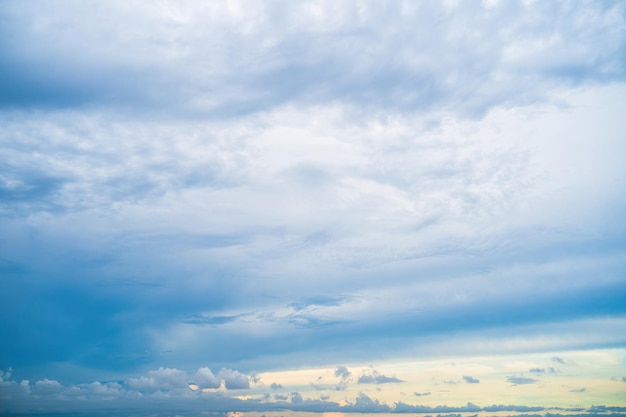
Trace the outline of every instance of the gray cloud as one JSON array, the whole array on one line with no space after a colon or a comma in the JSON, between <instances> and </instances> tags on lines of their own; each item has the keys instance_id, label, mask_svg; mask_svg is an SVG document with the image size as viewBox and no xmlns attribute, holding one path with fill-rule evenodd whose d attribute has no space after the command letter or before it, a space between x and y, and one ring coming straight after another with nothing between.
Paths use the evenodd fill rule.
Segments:
<instances>
[{"instance_id":1,"label":"gray cloud","mask_svg":"<svg viewBox=\"0 0 626 417\"><path fill-rule=\"evenodd\" d=\"M568 8L559 4L506 2L486 13L479 4L467 5L452 11L440 3L415 5L409 9L396 5L320 5L317 15L302 6L260 2L235 18L226 6L195 4L176 8L176 18L169 12L152 9L148 20L146 7L138 4L126 9L113 2L100 7L97 15L92 14L93 4L87 3L61 9L41 6L49 20L41 21L27 6L2 7L5 52L2 79L14 81L0 83L4 106L71 107L93 105L121 105L235 116L292 101L317 102L339 99L364 106L416 109L453 106L468 112L482 113L495 104L540 99L550 87L566 83L575 85L587 80L624 79L619 55L625 43L618 32L593 23L607 19L612 20L612 28L624 23L617 3ZM492 32L505 24L510 30L494 38ZM604 39L602 54L597 46L597 39ZM538 14L546 17L545 23L534 18ZM557 28L546 22L563 21ZM106 24L110 20L120 22L116 27ZM395 22L392 30L387 30L390 22ZM547 37L559 41L543 42ZM138 33L152 33L151 38ZM309 22L304 31L303 19ZM246 33L236 29L246 27Z\"/></svg>"},{"instance_id":2,"label":"gray cloud","mask_svg":"<svg viewBox=\"0 0 626 417\"><path fill-rule=\"evenodd\" d=\"M539 382L539 380L537 379L525 377L517 376L509 376L508 378L507 376L507 381L514 385L520 385L533 384Z\"/></svg>"},{"instance_id":3,"label":"gray cloud","mask_svg":"<svg viewBox=\"0 0 626 417\"><path fill-rule=\"evenodd\" d=\"M351 372L347 367L340 365L335 368L335 373L334 371L335 376L340 378L340 382L339 383L336 387L337 390L343 390L347 387L351 380L352 373Z\"/></svg>"},{"instance_id":4,"label":"gray cloud","mask_svg":"<svg viewBox=\"0 0 626 417\"><path fill-rule=\"evenodd\" d=\"M471 384L475 384L480 383L480 380L471 376L463 376L463 380L467 383Z\"/></svg>"},{"instance_id":5,"label":"gray cloud","mask_svg":"<svg viewBox=\"0 0 626 417\"><path fill-rule=\"evenodd\" d=\"M529 369L529 372L532 373L541 374L545 373L556 374L559 372L558 369L554 368L555 367L551 367L547 368L533 368Z\"/></svg>"},{"instance_id":6,"label":"gray cloud","mask_svg":"<svg viewBox=\"0 0 626 417\"><path fill-rule=\"evenodd\" d=\"M404 381L394 376L391 377L380 374L377 371L373 370L370 374L364 374L360 376L357 381L360 384L377 384L396 383L400 383Z\"/></svg>"},{"instance_id":7,"label":"gray cloud","mask_svg":"<svg viewBox=\"0 0 626 417\"><path fill-rule=\"evenodd\" d=\"M225 386L228 389L246 389L250 388L250 380L248 376L239 372L239 371L228 369L221 369L219 373L218 372L218 377L224 380Z\"/></svg>"}]
</instances>

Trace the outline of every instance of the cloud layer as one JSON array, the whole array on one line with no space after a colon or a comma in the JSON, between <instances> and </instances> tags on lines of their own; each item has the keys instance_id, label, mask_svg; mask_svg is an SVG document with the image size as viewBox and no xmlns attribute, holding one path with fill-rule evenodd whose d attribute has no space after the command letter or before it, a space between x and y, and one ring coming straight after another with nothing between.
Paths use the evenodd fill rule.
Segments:
<instances>
[{"instance_id":1,"label":"cloud layer","mask_svg":"<svg viewBox=\"0 0 626 417\"><path fill-rule=\"evenodd\" d=\"M0 341L0 369L15 369L16 380L3 385L12 392L38 397L158 395L178 390L186 396L215 396L225 407L247 403L230 392L258 387L255 372L322 366L334 368L334 374L299 385L346 394L356 384L364 390L341 400L308 397L304 390L268 380L266 394L305 410L419 410L407 400L390 406L369 390L404 384L408 379L394 370L353 372L345 364L428 357L591 350L626 346L626 220L623 110L626 106L626 11L623 2L451 1L411 3L236 1L207 3L159 1L149 4L133 1L50 3L4 2L0 8ZM549 363L531 364L500 376L509 386L533 386L579 364L555 355ZM441 378L472 392L488 383L474 368ZM437 398L437 390L414 387L412 400ZM578 380L567 392L584 395L594 387Z\"/></svg>"}]
</instances>

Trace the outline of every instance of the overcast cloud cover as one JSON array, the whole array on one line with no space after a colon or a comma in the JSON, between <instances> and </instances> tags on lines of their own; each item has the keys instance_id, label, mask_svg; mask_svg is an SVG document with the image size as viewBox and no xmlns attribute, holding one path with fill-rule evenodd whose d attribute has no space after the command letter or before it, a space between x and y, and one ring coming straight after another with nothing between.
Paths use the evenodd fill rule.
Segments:
<instances>
[{"instance_id":1,"label":"overcast cloud cover","mask_svg":"<svg viewBox=\"0 0 626 417\"><path fill-rule=\"evenodd\" d=\"M626 140L626 5L620 1L432 1L428 2L282 1L3 1L0 5L0 341L0 412L102 409L100 400L117 409L149 410L158 396L162 410L205 410L192 401L214 400L212 411L250 410L455 412L415 408L425 400L442 401L432 386L400 388L412 378L371 369L356 373L351 366L434 358L616 349L615 373L604 379L624 391L626 332ZM578 363L546 353L547 363L534 363L498 376L499 386L530 389L545 379L566 375ZM294 388L259 374L325 366L330 376ZM447 380L459 390L478 390L490 383L488 375L469 369ZM609 399L580 384L566 388L588 406ZM375 394L403 388L409 396L394 406ZM498 401L469 406L478 391L464 391L467 412L483 410ZM344 403L331 396L332 391L347 392Z\"/></svg>"}]
</instances>

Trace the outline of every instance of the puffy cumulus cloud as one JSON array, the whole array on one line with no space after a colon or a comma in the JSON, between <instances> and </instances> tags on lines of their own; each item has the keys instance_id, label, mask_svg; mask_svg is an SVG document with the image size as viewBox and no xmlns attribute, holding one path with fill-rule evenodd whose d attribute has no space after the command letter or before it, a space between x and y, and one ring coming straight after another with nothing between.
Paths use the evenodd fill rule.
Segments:
<instances>
[{"instance_id":1,"label":"puffy cumulus cloud","mask_svg":"<svg viewBox=\"0 0 626 417\"><path fill-rule=\"evenodd\" d=\"M201 388L219 388L221 383L219 378L214 375L211 370L207 367L200 367L196 372L193 379L194 383L198 385Z\"/></svg>"},{"instance_id":2,"label":"puffy cumulus cloud","mask_svg":"<svg viewBox=\"0 0 626 417\"><path fill-rule=\"evenodd\" d=\"M250 388L250 379L247 375L243 374L238 371L229 369L221 369L217 376L224 381L226 389L246 389Z\"/></svg>"},{"instance_id":3,"label":"puffy cumulus cloud","mask_svg":"<svg viewBox=\"0 0 626 417\"><path fill-rule=\"evenodd\" d=\"M44 379L35 382L30 391L32 395L40 396L44 396L60 394L63 390L63 386L59 382L55 380Z\"/></svg>"},{"instance_id":4,"label":"puffy cumulus cloud","mask_svg":"<svg viewBox=\"0 0 626 417\"><path fill-rule=\"evenodd\" d=\"M377 399L373 398L362 392L359 393L354 402L349 404L344 407L347 411L356 412L388 412L392 410L390 406L384 403L382 403Z\"/></svg>"},{"instance_id":5,"label":"puffy cumulus cloud","mask_svg":"<svg viewBox=\"0 0 626 417\"><path fill-rule=\"evenodd\" d=\"M128 388L143 392L161 392L191 389L195 391L213 389L219 388L223 382L225 389L245 389L250 388L251 377L235 370L227 369L221 369L217 376L207 367L199 367L194 374L190 374L185 371L174 368L161 368L149 371L146 375L128 379L125 383Z\"/></svg>"},{"instance_id":6,"label":"puffy cumulus cloud","mask_svg":"<svg viewBox=\"0 0 626 417\"><path fill-rule=\"evenodd\" d=\"M189 376L186 372L172 368L161 368L149 371L147 375L136 378L130 378L126 383L130 388L142 391L167 391L177 389L182 389L188 387Z\"/></svg>"}]
</instances>

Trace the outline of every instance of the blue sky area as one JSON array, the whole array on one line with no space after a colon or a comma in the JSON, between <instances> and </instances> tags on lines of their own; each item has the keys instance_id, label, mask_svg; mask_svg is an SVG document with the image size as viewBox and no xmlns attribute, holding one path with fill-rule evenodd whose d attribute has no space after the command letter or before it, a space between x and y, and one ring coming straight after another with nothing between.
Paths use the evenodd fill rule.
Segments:
<instances>
[{"instance_id":1,"label":"blue sky area","mask_svg":"<svg viewBox=\"0 0 626 417\"><path fill-rule=\"evenodd\" d=\"M626 414L626 63L626 4L621 1L184 1L7 1L0 3L0 414L99 413L106 415L195 415L204 411L264 412L271 410L323 412L532 413Z\"/></svg>"}]
</instances>

